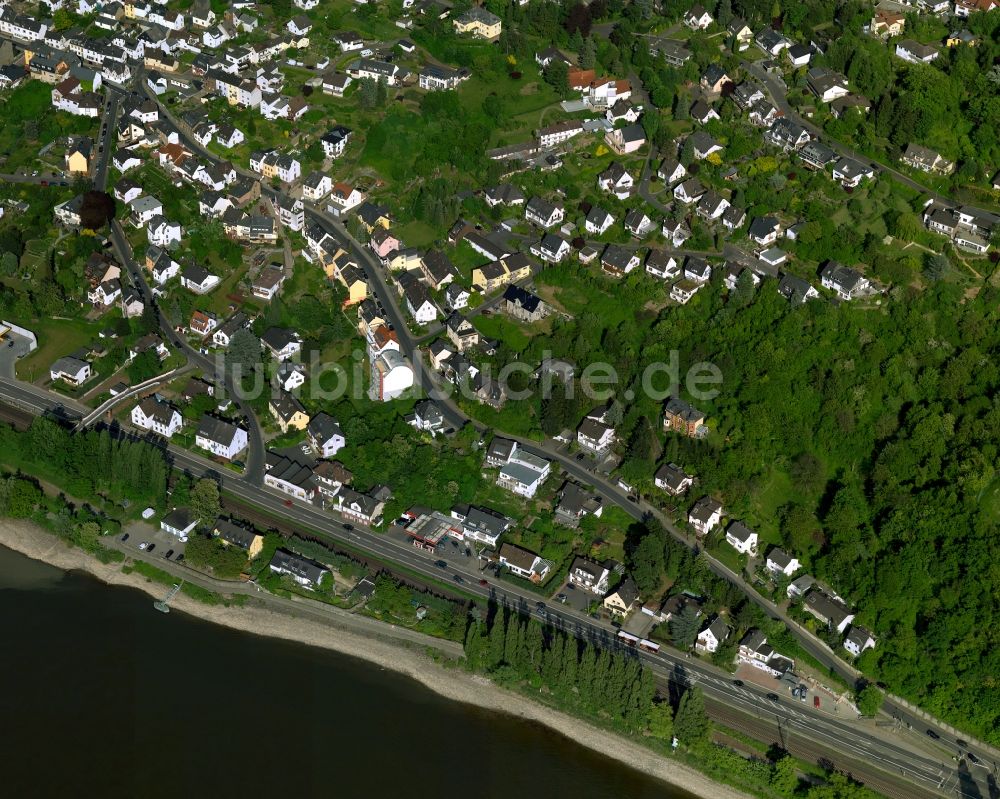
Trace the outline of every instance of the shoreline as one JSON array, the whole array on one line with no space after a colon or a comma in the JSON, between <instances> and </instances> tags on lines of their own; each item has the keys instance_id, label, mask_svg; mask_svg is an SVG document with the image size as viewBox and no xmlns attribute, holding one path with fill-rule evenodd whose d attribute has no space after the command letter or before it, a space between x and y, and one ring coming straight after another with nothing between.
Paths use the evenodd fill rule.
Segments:
<instances>
[{"instance_id":1,"label":"shoreline","mask_svg":"<svg viewBox=\"0 0 1000 799\"><path fill-rule=\"evenodd\" d=\"M535 702L518 693L495 685L488 678L456 669L447 669L411 646L368 637L332 624L323 624L258 607L208 606L180 593L171 602L171 606L198 619L248 633L287 640L357 658L409 677L445 699L541 724L572 741L681 790L706 799L747 799L748 794L716 782L689 766L668 760L636 743L577 718ZM123 574L120 563L104 564L28 521L0 519L0 545L64 571L84 571L107 585L134 588L159 599L164 587L136 573Z\"/></svg>"}]
</instances>

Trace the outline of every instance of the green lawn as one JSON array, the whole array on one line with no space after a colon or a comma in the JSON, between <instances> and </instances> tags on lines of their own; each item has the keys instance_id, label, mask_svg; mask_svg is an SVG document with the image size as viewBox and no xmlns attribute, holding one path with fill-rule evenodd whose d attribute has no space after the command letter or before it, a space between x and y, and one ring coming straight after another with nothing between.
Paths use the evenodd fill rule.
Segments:
<instances>
[{"instance_id":1,"label":"green lawn","mask_svg":"<svg viewBox=\"0 0 1000 799\"><path fill-rule=\"evenodd\" d=\"M474 326L485 336L499 340L512 350L520 352L526 349L532 336L519 324L500 314L494 313L489 316L477 315L474 319Z\"/></svg>"},{"instance_id":2,"label":"green lawn","mask_svg":"<svg viewBox=\"0 0 1000 799\"><path fill-rule=\"evenodd\" d=\"M104 325L100 322L88 322L84 320L56 319L47 319L35 323L25 320L14 320L34 332L38 340L38 349L17 362L16 374L20 379L32 381L48 374L48 369L53 361L91 343Z\"/></svg>"}]
</instances>

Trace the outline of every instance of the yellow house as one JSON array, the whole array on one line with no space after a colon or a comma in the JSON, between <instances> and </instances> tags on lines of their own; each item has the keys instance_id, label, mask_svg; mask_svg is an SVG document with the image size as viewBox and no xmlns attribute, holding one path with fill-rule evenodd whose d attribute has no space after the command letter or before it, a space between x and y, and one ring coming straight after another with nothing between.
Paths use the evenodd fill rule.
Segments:
<instances>
[{"instance_id":1,"label":"yellow house","mask_svg":"<svg viewBox=\"0 0 1000 799\"><path fill-rule=\"evenodd\" d=\"M883 38L888 38L902 34L905 27L905 17L901 14L892 12L882 9L878 9L872 19L870 25L870 29L873 35L879 36Z\"/></svg>"},{"instance_id":2,"label":"yellow house","mask_svg":"<svg viewBox=\"0 0 1000 799\"><path fill-rule=\"evenodd\" d=\"M368 297L368 289L367 282L362 271L356 266L352 264L346 267L340 271L339 276L340 281L346 288L348 292L348 298L345 300L344 305L353 305L361 302Z\"/></svg>"},{"instance_id":3,"label":"yellow house","mask_svg":"<svg viewBox=\"0 0 1000 799\"><path fill-rule=\"evenodd\" d=\"M493 40L498 39L501 33L502 23L501 19L482 7L475 6L454 20L454 26L457 33L464 34L468 33L475 37Z\"/></svg>"},{"instance_id":4,"label":"yellow house","mask_svg":"<svg viewBox=\"0 0 1000 799\"><path fill-rule=\"evenodd\" d=\"M532 265L528 258L522 253L515 253L497 261L488 263L474 269L472 273L472 284L483 292L487 293L511 283L516 283L531 276L532 270Z\"/></svg>"},{"instance_id":5,"label":"yellow house","mask_svg":"<svg viewBox=\"0 0 1000 799\"><path fill-rule=\"evenodd\" d=\"M263 550L264 537L252 530L238 525L228 519L218 518L212 532L214 536L218 537L224 546L236 546L247 551L249 559L253 559Z\"/></svg>"},{"instance_id":6,"label":"yellow house","mask_svg":"<svg viewBox=\"0 0 1000 799\"><path fill-rule=\"evenodd\" d=\"M950 33L946 40L946 46L950 48L965 45L965 46L974 47L978 45L979 39L969 31L961 30Z\"/></svg>"},{"instance_id":7,"label":"yellow house","mask_svg":"<svg viewBox=\"0 0 1000 799\"><path fill-rule=\"evenodd\" d=\"M369 235L378 227L389 229L391 224L391 220L387 210L375 204L366 202L358 208L357 214L359 221Z\"/></svg>"},{"instance_id":8,"label":"yellow house","mask_svg":"<svg viewBox=\"0 0 1000 799\"><path fill-rule=\"evenodd\" d=\"M310 421L310 417L298 399L292 395L282 392L272 397L269 403L269 411L276 421L282 433L286 433L290 430L304 430Z\"/></svg>"},{"instance_id":9,"label":"yellow house","mask_svg":"<svg viewBox=\"0 0 1000 799\"><path fill-rule=\"evenodd\" d=\"M65 160L67 171L72 174L80 174L84 175L90 172L90 160L93 146L92 139L85 137L78 140L66 153Z\"/></svg>"},{"instance_id":10,"label":"yellow house","mask_svg":"<svg viewBox=\"0 0 1000 799\"><path fill-rule=\"evenodd\" d=\"M338 279L341 271L354 263L346 251L338 248L332 255L321 248L320 258L325 274L328 279Z\"/></svg>"},{"instance_id":11,"label":"yellow house","mask_svg":"<svg viewBox=\"0 0 1000 799\"><path fill-rule=\"evenodd\" d=\"M417 248L404 248L395 251L390 258L388 265L391 270L410 270L420 267L421 259Z\"/></svg>"}]
</instances>

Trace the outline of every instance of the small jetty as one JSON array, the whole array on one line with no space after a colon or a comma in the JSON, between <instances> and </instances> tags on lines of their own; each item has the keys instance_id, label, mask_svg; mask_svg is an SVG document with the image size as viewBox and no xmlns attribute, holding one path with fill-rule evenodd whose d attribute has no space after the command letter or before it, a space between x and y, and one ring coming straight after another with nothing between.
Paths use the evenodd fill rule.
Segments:
<instances>
[{"instance_id":1,"label":"small jetty","mask_svg":"<svg viewBox=\"0 0 1000 799\"><path fill-rule=\"evenodd\" d=\"M183 580L178 584L174 584L170 590L162 600L156 601L153 604L154 608L159 611L165 613L169 613L169 603L180 590L183 584Z\"/></svg>"}]
</instances>

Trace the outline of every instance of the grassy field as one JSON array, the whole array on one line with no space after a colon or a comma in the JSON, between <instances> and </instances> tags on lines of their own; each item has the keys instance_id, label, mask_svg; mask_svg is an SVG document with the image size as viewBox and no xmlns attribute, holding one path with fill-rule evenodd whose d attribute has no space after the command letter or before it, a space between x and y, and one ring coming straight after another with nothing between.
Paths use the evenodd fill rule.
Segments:
<instances>
[{"instance_id":1,"label":"grassy field","mask_svg":"<svg viewBox=\"0 0 1000 799\"><path fill-rule=\"evenodd\" d=\"M48 260L49 242L43 239L31 239L25 243L25 250L21 259L21 271L31 275L36 280L51 277Z\"/></svg>"},{"instance_id":2,"label":"grassy field","mask_svg":"<svg viewBox=\"0 0 1000 799\"><path fill-rule=\"evenodd\" d=\"M489 316L477 315L474 319L474 325L484 336L497 339L504 343L507 347L516 352L520 352L527 348L533 335L522 326L504 316L495 313Z\"/></svg>"},{"instance_id":3,"label":"grassy field","mask_svg":"<svg viewBox=\"0 0 1000 799\"><path fill-rule=\"evenodd\" d=\"M35 333L39 344L38 349L18 362L16 370L18 378L31 381L47 376L49 367L53 361L62 356L67 355L79 348L90 344L103 326L98 322L89 322L82 320L56 319L48 319L35 324L28 323L24 325Z\"/></svg>"}]
</instances>

